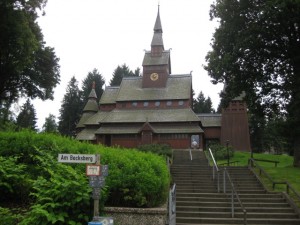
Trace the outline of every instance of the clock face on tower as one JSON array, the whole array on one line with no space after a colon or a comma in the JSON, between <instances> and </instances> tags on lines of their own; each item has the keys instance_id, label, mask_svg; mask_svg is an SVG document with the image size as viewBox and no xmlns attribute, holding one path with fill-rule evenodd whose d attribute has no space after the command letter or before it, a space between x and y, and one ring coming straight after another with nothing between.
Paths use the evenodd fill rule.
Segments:
<instances>
[{"instance_id":1,"label":"clock face on tower","mask_svg":"<svg viewBox=\"0 0 300 225\"><path fill-rule=\"evenodd\" d=\"M156 73L152 73L150 76L150 78L152 81L156 81L159 77L160 76Z\"/></svg>"}]
</instances>

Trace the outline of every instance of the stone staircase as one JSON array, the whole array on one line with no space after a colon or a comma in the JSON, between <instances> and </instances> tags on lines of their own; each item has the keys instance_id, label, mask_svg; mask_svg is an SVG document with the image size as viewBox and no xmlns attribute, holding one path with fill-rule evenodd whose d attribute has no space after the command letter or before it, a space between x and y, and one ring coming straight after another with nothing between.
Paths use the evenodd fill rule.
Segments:
<instances>
[{"instance_id":1,"label":"stone staircase","mask_svg":"<svg viewBox=\"0 0 300 225\"><path fill-rule=\"evenodd\" d=\"M185 150L174 150L173 157L173 163L171 167L171 172L174 184L176 183L176 225L193 225L208 224L212 225L239 224L244 224L243 219L243 214L240 207L236 202L235 213L235 217L232 218L230 203L231 201L229 194L222 193L218 193L216 184L213 182L211 168L208 167L207 161L203 152L198 150L193 150L192 153L193 160L190 159L189 151ZM256 178L254 174L246 167L226 167L239 194L241 200L247 211L247 224L251 224L264 225L268 224L285 225L300 225L300 220L299 216L281 193L268 193ZM223 186L221 181L221 188Z\"/></svg>"}]
</instances>

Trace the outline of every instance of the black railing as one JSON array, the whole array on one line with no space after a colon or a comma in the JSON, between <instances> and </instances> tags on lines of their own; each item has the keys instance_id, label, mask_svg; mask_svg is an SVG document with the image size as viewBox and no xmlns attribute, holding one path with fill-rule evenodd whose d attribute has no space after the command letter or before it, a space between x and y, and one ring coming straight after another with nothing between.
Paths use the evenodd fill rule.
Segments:
<instances>
[{"instance_id":1,"label":"black railing","mask_svg":"<svg viewBox=\"0 0 300 225\"><path fill-rule=\"evenodd\" d=\"M272 189L275 190L275 186L278 185L286 185L286 193L289 194L290 194L290 190L291 192L292 190L293 194L297 200L298 201L300 202L300 195L292 186L289 182L285 181L275 181L262 167L258 164L256 159L250 158L248 161L248 166L252 168L255 167L258 169L259 173L260 176L264 175L272 184ZM255 172L254 169L253 171Z\"/></svg>"}]
</instances>

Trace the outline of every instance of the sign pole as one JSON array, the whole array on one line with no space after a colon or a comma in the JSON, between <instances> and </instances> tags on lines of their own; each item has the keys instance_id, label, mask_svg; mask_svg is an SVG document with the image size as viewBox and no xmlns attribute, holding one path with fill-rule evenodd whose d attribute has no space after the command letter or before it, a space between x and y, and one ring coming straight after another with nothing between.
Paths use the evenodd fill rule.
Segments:
<instances>
[{"instance_id":1,"label":"sign pole","mask_svg":"<svg viewBox=\"0 0 300 225\"><path fill-rule=\"evenodd\" d=\"M93 221L99 221L99 201L101 193L101 188L97 187L95 187L93 188L94 196L94 214ZM96 163L94 164L99 165L100 165L100 155L98 154L96 154Z\"/></svg>"}]
</instances>

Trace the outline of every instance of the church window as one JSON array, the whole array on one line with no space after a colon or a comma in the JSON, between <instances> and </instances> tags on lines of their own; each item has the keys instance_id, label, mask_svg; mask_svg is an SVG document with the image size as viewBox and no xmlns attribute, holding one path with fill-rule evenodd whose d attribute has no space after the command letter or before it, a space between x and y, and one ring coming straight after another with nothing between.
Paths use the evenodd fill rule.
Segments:
<instances>
[{"instance_id":1,"label":"church window","mask_svg":"<svg viewBox=\"0 0 300 225\"><path fill-rule=\"evenodd\" d=\"M166 105L169 106L173 105L172 104L172 101L167 101Z\"/></svg>"},{"instance_id":2,"label":"church window","mask_svg":"<svg viewBox=\"0 0 300 225\"><path fill-rule=\"evenodd\" d=\"M147 102L144 102L144 107L148 107L149 103L150 102L145 101Z\"/></svg>"},{"instance_id":3,"label":"church window","mask_svg":"<svg viewBox=\"0 0 300 225\"><path fill-rule=\"evenodd\" d=\"M178 103L179 106L183 106L184 102L183 100L180 100Z\"/></svg>"},{"instance_id":4,"label":"church window","mask_svg":"<svg viewBox=\"0 0 300 225\"><path fill-rule=\"evenodd\" d=\"M137 102L133 102L132 105L134 107L136 107L137 106Z\"/></svg>"},{"instance_id":5,"label":"church window","mask_svg":"<svg viewBox=\"0 0 300 225\"><path fill-rule=\"evenodd\" d=\"M156 101L155 104L156 107L160 106L160 101Z\"/></svg>"}]
</instances>

